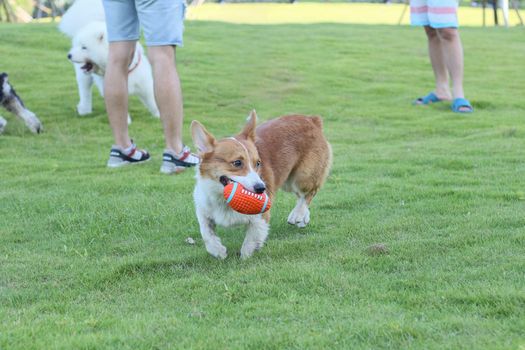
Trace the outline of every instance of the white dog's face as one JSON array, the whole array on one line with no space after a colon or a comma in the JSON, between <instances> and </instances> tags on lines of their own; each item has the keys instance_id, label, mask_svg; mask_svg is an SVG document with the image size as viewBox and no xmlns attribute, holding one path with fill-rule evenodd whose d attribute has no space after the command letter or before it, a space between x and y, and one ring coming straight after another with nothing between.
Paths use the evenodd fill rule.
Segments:
<instances>
[{"instance_id":1,"label":"white dog's face","mask_svg":"<svg viewBox=\"0 0 525 350\"><path fill-rule=\"evenodd\" d=\"M106 27L104 22L93 22L81 29L73 39L72 47L68 54L68 57L72 62L82 64L82 70L86 73L97 73L102 75L105 70L108 56L108 44L107 40Z\"/></svg>"}]
</instances>

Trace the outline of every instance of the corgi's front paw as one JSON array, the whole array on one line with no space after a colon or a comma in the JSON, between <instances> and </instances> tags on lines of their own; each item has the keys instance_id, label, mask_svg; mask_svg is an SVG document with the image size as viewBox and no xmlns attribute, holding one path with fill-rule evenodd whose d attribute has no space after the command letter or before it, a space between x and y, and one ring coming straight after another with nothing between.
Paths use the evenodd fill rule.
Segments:
<instances>
[{"instance_id":1,"label":"corgi's front paw","mask_svg":"<svg viewBox=\"0 0 525 350\"><path fill-rule=\"evenodd\" d=\"M261 250L264 245L264 241L262 240L260 241L245 241L242 246L240 251L242 259L246 259L251 257L255 251L257 251Z\"/></svg>"},{"instance_id":2,"label":"corgi's front paw","mask_svg":"<svg viewBox=\"0 0 525 350\"><path fill-rule=\"evenodd\" d=\"M225 259L227 256L227 249L221 243L217 241L213 241L206 244L206 250L213 256L220 259Z\"/></svg>"},{"instance_id":3,"label":"corgi's front paw","mask_svg":"<svg viewBox=\"0 0 525 350\"><path fill-rule=\"evenodd\" d=\"M244 243L241 249L241 259L247 259L251 257L256 249L256 246L253 244L252 243L248 244Z\"/></svg>"}]
</instances>

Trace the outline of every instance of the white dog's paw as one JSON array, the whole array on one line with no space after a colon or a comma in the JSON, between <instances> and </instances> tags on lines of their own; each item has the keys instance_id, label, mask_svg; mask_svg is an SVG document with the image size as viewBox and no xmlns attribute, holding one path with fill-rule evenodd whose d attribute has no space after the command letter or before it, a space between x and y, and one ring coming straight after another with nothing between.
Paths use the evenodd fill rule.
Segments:
<instances>
[{"instance_id":1,"label":"white dog's paw","mask_svg":"<svg viewBox=\"0 0 525 350\"><path fill-rule=\"evenodd\" d=\"M31 113L24 118L26 126L28 127L31 132L35 133L39 133L43 131L43 127L42 124L36 116L32 113Z\"/></svg>"},{"instance_id":2,"label":"white dog's paw","mask_svg":"<svg viewBox=\"0 0 525 350\"><path fill-rule=\"evenodd\" d=\"M227 249L221 243L217 241L212 241L214 242L206 243L206 250L213 256L220 259L225 259L227 256Z\"/></svg>"},{"instance_id":3,"label":"white dog's paw","mask_svg":"<svg viewBox=\"0 0 525 350\"><path fill-rule=\"evenodd\" d=\"M7 121L2 117L0 117L0 134L2 134L4 130L6 125L7 125Z\"/></svg>"},{"instance_id":4,"label":"white dog's paw","mask_svg":"<svg viewBox=\"0 0 525 350\"><path fill-rule=\"evenodd\" d=\"M309 210L307 206L306 206L295 207L289 215L288 219L288 223L294 225L301 228L306 227L310 220L310 214Z\"/></svg>"},{"instance_id":5,"label":"white dog's paw","mask_svg":"<svg viewBox=\"0 0 525 350\"><path fill-rule=\"evenodd\" d=\"M92 113L92 106L85 106L80 104L78 105L77 106L77 113L81 116L87 115Z\"/></svg>"}]
</instances>

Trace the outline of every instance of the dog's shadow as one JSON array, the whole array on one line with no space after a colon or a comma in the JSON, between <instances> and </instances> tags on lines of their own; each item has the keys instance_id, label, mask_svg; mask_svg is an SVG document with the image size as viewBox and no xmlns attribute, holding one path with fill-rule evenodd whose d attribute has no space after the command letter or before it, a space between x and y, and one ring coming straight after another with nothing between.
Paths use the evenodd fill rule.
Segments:
<instances>
[{"instance_id":1,"label":"dog's shadow","mask_svg":"<svg viewBox=\"0 0 525 350\"><path fill-rule=\"evenodd\" d=\"M103 285L107 284L105 282L113 282L131 279L143 276L150 276L154 275L178 277L190 276L194 274L204 274L213 273L225 268L216 259L208 255L205 250L198 254L194 254L188 257L179 259L152 261L145 260L125 263L117 267L111 271L103 278L98 281Z\"/></svg>"},{"instance_id":2,"label":"dog's shadow","mask_svg":"<svg viewBox=\"0 0 525 350\"><path fill-rule=\"evenodd\" d=\"M148 278L154 276L159 276L173 278L186 278L196 274L212 276L222 274L226 271L241 266L249 267L254 264L267 260L277 261L281 259L283 254L282 250L286 249L286 260L292 259L296 254L290 252L298 252L315 248L308 245L302 249L296 249L303 244L302 240L314 231L309 228L299 228L289 224L285 220L273 223L269 239L264 248L249 259L242 260L239 253L244 233L243 228L238 228L225 237L225 243L228 248L228 258L221 260L213 257L206 252L202 241L198 239L195 246L187 246L193 250L186 255L177 258L161 260L147 259L126 262L108 271L94 281L94 289L105 289L117 283L135 279Z\"/></svg>"}]
</instances>

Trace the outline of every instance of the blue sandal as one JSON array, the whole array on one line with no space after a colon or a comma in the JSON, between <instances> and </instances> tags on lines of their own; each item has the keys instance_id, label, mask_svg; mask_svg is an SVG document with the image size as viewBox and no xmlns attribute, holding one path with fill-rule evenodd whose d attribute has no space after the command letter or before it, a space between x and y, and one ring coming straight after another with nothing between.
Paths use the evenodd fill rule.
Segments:
<instances>
[{"instance_id":1,"label":"blue sandal","mask_svg":"<svg viewBox=\"0 0 525 350\"><path fill-rule=\"evenodd\" d=\"M419 98L414 101L413 102L414 105L427 105L431 103L441 102L442 100L439 98L437 96L434 92L430 92L428 95Z\"/></svg>"},{"instance_id":2,"label":"blue sandal","mask_svg":"<svg viewBox=\"0 0 525 350\"><path fill-rule=\"evenodd\" d=\"M467 99L463 98L455 98L451 107L453 112L458 113L471 113L473 112L473 108L469 101Z\"/></svg>"}]
</instances>

